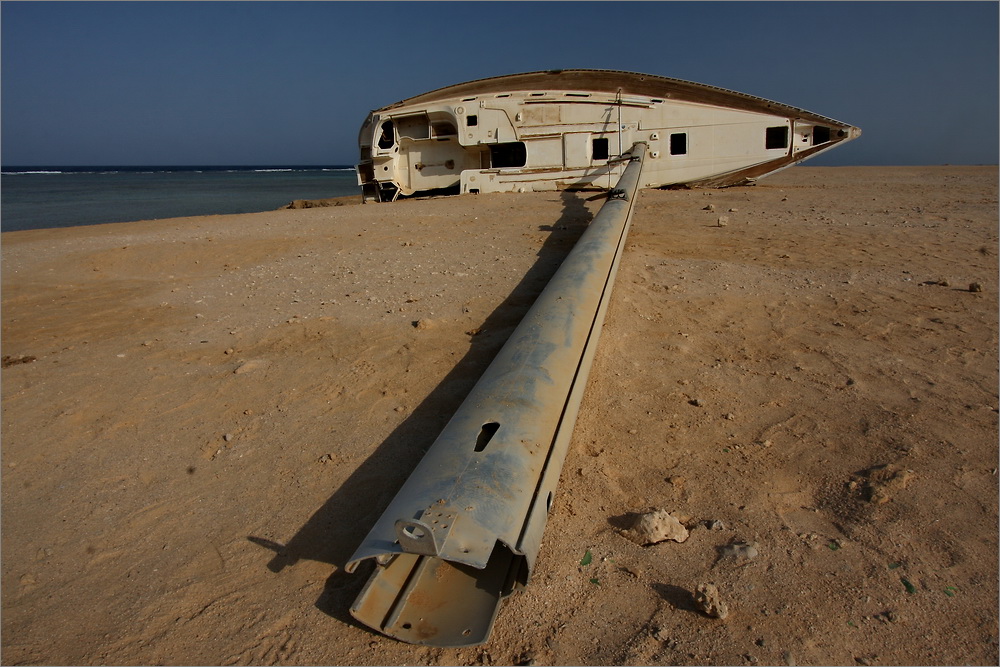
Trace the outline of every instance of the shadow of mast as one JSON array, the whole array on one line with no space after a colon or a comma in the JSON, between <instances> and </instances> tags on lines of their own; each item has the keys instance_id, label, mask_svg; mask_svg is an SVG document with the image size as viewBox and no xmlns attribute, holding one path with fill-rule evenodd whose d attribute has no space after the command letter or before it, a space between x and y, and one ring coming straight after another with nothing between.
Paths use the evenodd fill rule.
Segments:
<instances>
[{"instance_id":1,"label":"shadow of mast","mask_svg":"<svg viewBox=\"0 0 1000 667\"><path fill-rule=\"evenodd\" d=\"M303 559L331 563L339 569L331 575L317 606L331 615L356 625L346 610L367 579L368 568L363 566L351 576L343 570L347 561L381 515L427 450L433 443L570 251L593 217L580 193L565 191L560 194L562 201L561 216L553 224L540 226L540 230L549 232L535 262L508 296L481 324L482 334L473 337L470 349L429 395L413 410L310 518L285 545L250 535L247 540L276 552L267 566L272 572L279 572Z\"/></svg>"}]
</instances>

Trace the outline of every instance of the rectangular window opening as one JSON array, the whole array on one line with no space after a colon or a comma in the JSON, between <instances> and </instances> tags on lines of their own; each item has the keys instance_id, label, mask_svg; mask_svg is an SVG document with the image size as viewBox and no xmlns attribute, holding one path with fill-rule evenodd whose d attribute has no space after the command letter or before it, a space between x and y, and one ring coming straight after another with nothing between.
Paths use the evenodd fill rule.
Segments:
<instances>
[{"instance_id":1,"label":"rectangular window opening","mask_svg":"<svg viewBox=\"0 0 1000 667\"><path fill-rule=\"evenodd\" d=\"M789 142L789 133L787 125L786 126L770 127L766 128L765 145L765 149L784 149L788 148Z\"/></svg>"},{"instance_id":2,"label":"rectangular window opening","mask_svg":"<svg viewBox=\"0 0 1000 667\"><path fill-rule=\"evenodd\" d=\"M592 141L592 160L607 160L609 157L609 140L605 136L600 138L594 138Z\"/></svg>"},{"instance_id":3,"label":"rectangular window opening","mask_svg":"<svg viewBox=\"0 0 1000 667\"><path fill-rule=\"evenodd\" d=\"M683 155L687 154L687 137L686 133L674 133L670 135L670 155Z\"/></svg>"},{"instance_id":4,"label":"rectangular window opening","mask_svg":"<svg viewBox=\"0 0 1000 667\"><path fill-rule=\"evenodd\" d=\"M813 129L813 145L829 142L831 139L831 128L824 126L815 126Z\"/></svg>"},{"instance_id":5,"label":"rectangular window opening","mask_svg":"<svg viewBox=\"0 0 1000 667\"><path fill-rule=\"evenodd\" d=\"M478 115L469 115L466 119L467 126L472 127L478 125Z\"/></svg>"},{"instance_id":6,"label":"rectangular window opening","mask_svg":"<svg viewBox=\"0 0 1000 667\"><path fill-rule=\"evenodd\" d=\"M493 144L489 145L492 168L512 168L525 166L526 162L526 148L524 142L511 142L509 143Z\"/></svg>"}]
</instances>

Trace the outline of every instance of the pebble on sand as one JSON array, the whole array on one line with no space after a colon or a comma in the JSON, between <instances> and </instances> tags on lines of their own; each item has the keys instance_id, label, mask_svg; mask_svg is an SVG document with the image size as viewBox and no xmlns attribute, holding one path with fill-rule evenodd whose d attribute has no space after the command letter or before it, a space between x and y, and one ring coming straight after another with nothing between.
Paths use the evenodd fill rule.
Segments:
<instances>
[{"instance_id":1,"label":"pebble on sand","mask_svg":"<svg viewBox=\"0 0 1000 667\"><path fill-rule=\"evenodd\" d=\"M702 583L697 586L694 596L694 603L697 608L708 616L722 620L726 618L729 614L728 606L723 600L716 585L711 583Z\"/></svg>"},{"instance_id":2,"label":"pebble on sand","mask_svg":"<svg viewBox=\"0 0 1000 667\"><path fill-rule=\"evenodd\" d=\"M874 504L884 504L890 502L895 495L908 487L916 475L914 471L895 464L886 464L873 467L863 473L866 478L863 483L862 492L864 499Z\"/></svg>"}]
</instances>

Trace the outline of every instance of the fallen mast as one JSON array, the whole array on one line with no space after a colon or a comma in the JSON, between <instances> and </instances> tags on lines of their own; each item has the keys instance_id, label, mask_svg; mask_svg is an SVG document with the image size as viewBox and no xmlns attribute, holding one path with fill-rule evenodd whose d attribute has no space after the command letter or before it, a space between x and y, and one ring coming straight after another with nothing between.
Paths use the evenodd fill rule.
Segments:
<instances>
[{"instance_id":1,"label":"fallen mast","mask_svg":"<svg viewBox=\"0 0 1000 667\"><path fill-rule=\"evenodd\" d=\"M628 163L614 190L568 256L347 564L352 573L362 560L375 559L377 566L350 611L364 624L401 641L438 646L466 646L487 641L502 598L529 581L587 380L633 212L647 144L640 142L621 158Z\"/></svg>"}]
</instances>

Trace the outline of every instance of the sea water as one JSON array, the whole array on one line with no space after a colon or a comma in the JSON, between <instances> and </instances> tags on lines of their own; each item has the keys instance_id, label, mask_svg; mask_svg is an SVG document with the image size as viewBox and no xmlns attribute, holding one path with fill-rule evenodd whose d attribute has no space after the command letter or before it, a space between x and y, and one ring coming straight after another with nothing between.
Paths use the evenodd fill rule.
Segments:
<instances>
[{"instance_id":1,"label":"sea water","mask_svg":"<svg viewBox=\"0 0 1000 667\"><path fill-rule=\"evenodd\" d=\"M332 167L3 167L0 177L0 231L11 231L219 214L235 214L276 210L297 199L319 199L360 194L354 169L346 166Z\"/></svg>"}]
</instances>

